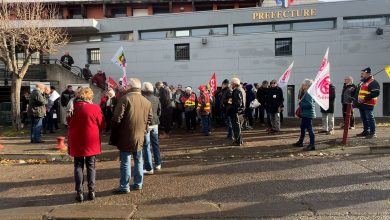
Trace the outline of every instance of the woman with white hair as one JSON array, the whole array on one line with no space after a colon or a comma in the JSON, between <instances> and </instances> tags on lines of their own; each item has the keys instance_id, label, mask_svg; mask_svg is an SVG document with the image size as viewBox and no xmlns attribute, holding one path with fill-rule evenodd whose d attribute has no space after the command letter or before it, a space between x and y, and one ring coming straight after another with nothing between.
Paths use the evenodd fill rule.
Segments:
<instances>
[{"instance_id":1,"label":"woman with white hair","mask_svg":"<svg viewBox=\"0 0 390 220\"><path fill-rule=\"evenodd\" d=\"M142 94L146 99L150 101L152 105L153 117L151 122L145 135L143 147L144 167L144 174L150 175L154 174L154 170L161 170L161 159L159 146L158 133L159 118L161 115L161 105L158 97L153 94L154 90L153 85L149 82L144 82L142 88ZM154 158L154 162L155 166L153 167L152 157L151 152L151 145L153 152Z\"/></svg>"},{"instance_id":2,"label":"woman with white hair","mask_svg":"<svg viewBox=\"0 0 390 220\"><path fill-rule=\"evenodd\" d=\"M316 117L315 112L315 102L314 100L307 91L314 81L310 79L305 79L302 84L301 89L303 96L301 100L299 102L300 113L299 117L301 118L301 126L300 124L301 132L300 136L299 141L292 145L298 147L303 147L303 143L305 136L306 130L308 131L310 139L310 144L305 148L302 150L309 151L315 150L315 137L312 125L312 120Z\"/></svg>"},{"instance_id":3,"label":"woman with white hair","mask_svg":"<svg viewBox=\"0 0 390 220\"><path fill-rule=\"evenodd\" d=\"M101 98L100 102L100 106L104 115L106 124L106 128L105 131L108 132L110 131L111 127L111 121L115 107L117 103L117 100L115 92L112 88L109 88L105 93L103 97Z\"/></svg>"}]
</instances>

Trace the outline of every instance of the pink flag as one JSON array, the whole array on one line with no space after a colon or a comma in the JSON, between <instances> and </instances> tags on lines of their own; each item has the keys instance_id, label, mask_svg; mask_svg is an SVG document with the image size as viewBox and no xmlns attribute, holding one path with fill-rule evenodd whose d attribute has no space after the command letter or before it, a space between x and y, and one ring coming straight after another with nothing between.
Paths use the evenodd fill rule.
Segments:
<instances>
[{"instance_id":1,"label":"pink flag","mask_svg":"<svg viewBox=\"0 0 390 220\"><path fill-rule=\"evenodd\" d=\"M281 87L287 86L289 79L291 75L292 69L294 62L295 61L293 61L286 71L285 71L279 79L278 82L278 86Z\"/></svg>"},{"instance_id":2,"label":"pink flag","mask_svg":"<svg viewBox=\"0 0 390 220\"><path fill-rule=\"evenodd\" d=\"M319 71L317 77L319 74L325 67L329 61L328 59L329 47L328 47L322 61Z\"/></svg>"},{"instance_id":3,"label":"pink flag","mask_svg":"<svg viewBox=\"0 0 390 220\"><path fill-rule=\"evenodd\" d=\"M328 61L326 65L321 71L320 71L315 80L308 90L308 92L317 103L319 105L325 110L329 110L329 94L330 74L330 65Z\"/></svg>"}]
</instances>

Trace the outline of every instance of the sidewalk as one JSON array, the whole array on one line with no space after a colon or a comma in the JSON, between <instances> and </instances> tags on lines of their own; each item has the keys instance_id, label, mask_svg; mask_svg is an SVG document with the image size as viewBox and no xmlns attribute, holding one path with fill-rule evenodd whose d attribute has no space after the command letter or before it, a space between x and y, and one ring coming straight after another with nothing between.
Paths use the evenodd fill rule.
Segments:
<instances>
[{"instance_id":1,"label":"sidewalk","mask_svg":"<svg viewBox=\"0 0 390 220\"><path fill-rule=\"evenodd\" d=\"M167 139L160 139L160 144L162 156L169 159L186 159L197 158L202 159L223 158L246 157L250 156L256 158L261 158L289 156L294 156L304 154L316 155L319 154L374 154L390 153L390 127L386 124L379 124L377 131L378 138L374 139L357 138L355 135L361 132L361 128L357 126L356 130L349 130L349 142L347 146L342 146L342 141L343 129L336 129L334 135L316 134L316 146L317 150L312 152L303 152L301 148L295 148L291 145L296 142L299 136L299 129L295 128L283 128L280 133L273 135L267 134L262 127L258 126L253 130L243 131L244 147L239 147L231 146L230 142L225 139L226 133L223 128L219 128L213 129L212 135L208 137L202 136L199 132L195 133L187 133L182 130L174 130L172 135ZM41 144L31 144L29 140L29 131L27 130L13 137L0 136L0 142L4 147L0 152L0 159L23 160L71 161L71 159L66 152L62 152L55 149L58 136L66 136L66 129L62 129L54 134L45 134L42 139L46 142ZM99 157L100 160L117 160L118 154L116 147L108 145L109 133L103 132L102 137L102 153ZM316 132L320 130L320 127L315 127ZM308 142L308 134L305 141Z\"/></svg>"}]
</instances>

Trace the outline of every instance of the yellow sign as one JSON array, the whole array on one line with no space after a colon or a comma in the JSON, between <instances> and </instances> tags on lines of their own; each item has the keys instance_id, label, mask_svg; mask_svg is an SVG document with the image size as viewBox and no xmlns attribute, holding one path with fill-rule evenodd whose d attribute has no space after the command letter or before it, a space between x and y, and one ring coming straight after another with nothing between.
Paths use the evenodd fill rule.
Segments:
<instances>
[{"instance_id":1,"label":"yellow sign","mask_svg":"<svg viewBox=\"0 0 390 220\"><path fill-rule=\"evenodd\" d=\"M386 66L388 67L385 67L385 70L389 78L390 78L390 66Z\"/></svg>"},{"instance_id":2,"label":"yellow sign","mask_svg":"<svg viewBox=\"0 0 390 220\"><path fill-rule=\"evenodd\" d=\"M313 17L317 15L317 10L315 9L289 9L287 10L274 11L262 12L254 12L252 15L252 19L255 21L266 21L274 19L294 18L297 17Z\"/></svg>"}]
</instances>

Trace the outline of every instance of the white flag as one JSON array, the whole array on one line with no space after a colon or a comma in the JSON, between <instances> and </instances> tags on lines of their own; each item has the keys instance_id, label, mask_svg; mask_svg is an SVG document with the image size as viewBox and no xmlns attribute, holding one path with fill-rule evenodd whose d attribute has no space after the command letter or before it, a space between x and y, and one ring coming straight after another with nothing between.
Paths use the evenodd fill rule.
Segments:
<instances>
[{"instance_id":1,"label":"white flag","mask_svg":"<svg viewBox=\"0 0 390 220\"><path fill-rule=\"evenodd\" d=\"M294 60L291 64L278 80L278 86L281 87L287 86L289 79L291 75L292 69L294 62Z\"/></svg>"},{"instance_id":2,"label":"white flag","mask_svg":"<svg viewBox=\"0 0 390 220\"><path fill-rule=\"evenodd\" d=\"M317 76L317 78L320 74L320 73L325 67L328 63L329 62L328 55L329 51L329 47L328 47L324 56L322 60L322 62L319 69Z\"/></svg>"},{"instance_id":3,"label":"white flag","mask_svg":"<svg viewBox=\"0 0 390 220\"><path fill-rule=\"evenodd\" d=\"M112 60L112 62L121 68L122 68L123 73L122 80L122 84L125 88L127 84L126 63L126 60L123 47L121 46L117 51L113 57Z\"/></svg>"},{"instance_id":4,"label":"white flag","mask_svg":"<svg viewBox=\"0 0 390 220\"><path fill-rule=\"evenodd\" d=\"M308 90L308 92L317 103L319 105L325 110L329 110L329 94L330 74L330 66L329 61L322 70L323 71L320 71L315 80Z\"/></svg>"}]
</instances>

